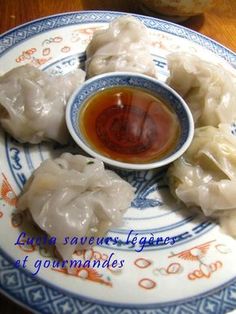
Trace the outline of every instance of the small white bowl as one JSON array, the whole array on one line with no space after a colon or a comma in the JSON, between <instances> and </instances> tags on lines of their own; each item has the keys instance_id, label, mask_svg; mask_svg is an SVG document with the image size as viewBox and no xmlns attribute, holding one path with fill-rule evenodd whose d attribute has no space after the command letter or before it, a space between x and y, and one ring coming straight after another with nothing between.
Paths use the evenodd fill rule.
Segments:
<instances>
[{"instance_id":1,"label":"small white bowl","mask_svg":"<svg viewBox=\"0 0 236 314\"><path fill-rule=\"evenodd\" d=\"M74 92L69 101L66 110L66 120L67 126L71 135L77 144L86 152L92 156L105 162L106 164L120 168L134 170L140 170L158 168L166 165L172 162L182 155L191 143L193 137L194 125L192 115L185 101L171 88L167 85L155 79L141 74L121 72L113 72L96 76L88 80ZM179 122L180 136L179 134L178 140L171 151L169 151L167 155L159 159L138 163L134 162L125 162L107 157L97 150L85 137L81 128L80 115L86 104L91 98L102 91L113 88L123 88L123 87L140 89L148 93L168 104L175 113Z\"/></svg>"}]
</instances>

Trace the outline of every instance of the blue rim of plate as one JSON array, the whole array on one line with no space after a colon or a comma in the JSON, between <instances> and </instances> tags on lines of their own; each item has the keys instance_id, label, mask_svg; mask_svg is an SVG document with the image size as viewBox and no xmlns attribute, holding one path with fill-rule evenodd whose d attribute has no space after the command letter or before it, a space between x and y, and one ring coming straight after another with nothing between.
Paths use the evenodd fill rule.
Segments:
<instances>
[{"instance_id":1,"label":"blue rim of plate","mask_svg":"<svg viewBox=\"0 0 236 314\"><path fill-rule=\"evenodd\" d=\"M31 276L29 272L24 271L14 268L12 262L7 253L0 249L0 290L6 295L18 303L35 312L44 313L93 313L136 314L166 313L170 314L193 313L210 313L219 314L228 312L236 308L236 278L231 279L230 281L205 293L186 299L164 303L160 303L140 306L136 304L117 304L104 302L101 300L92 300L64 291L58 287L46 283L40 279ZM4 55L11 47L23 42L28 39L34 36L57 28L86 23L108 23L117 16L128 14L123 12L101 11L81 11L79 12L71 12L54 15L35 20L19 26L11 30L6 32L0 36L0 57ZM141 20L149 28L162 31L179 37L187 39L204 47L221 57L236 68L236 54L222 45L211 39L194 31L173 23L142 15L132 14ZM34 299L34 294L36 291L39 298ZM8 278L14 278L9 282L12 284L8 284Z\"/></svg>"}]
</instances>

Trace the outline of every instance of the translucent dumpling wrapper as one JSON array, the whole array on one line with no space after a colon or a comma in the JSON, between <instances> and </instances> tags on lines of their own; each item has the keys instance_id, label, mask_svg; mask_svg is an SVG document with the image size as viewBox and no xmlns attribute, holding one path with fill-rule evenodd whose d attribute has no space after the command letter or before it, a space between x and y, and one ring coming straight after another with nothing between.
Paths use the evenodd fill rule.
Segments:
<instances>
[{"instance_id":1,"label":"translucent dumpling wrapper","mask_svg":"<svg viewBox=\"0 0 236 314\"><path fill-rule=\"evenodd\" d=\"M53 77L31 65L24 65L13 69L0 77L0 122L3 128L16 139L20 142L28 142L34 144L47 140L53 140L63 144L68 143L69 135L66 125L65 118L65 107L70 96L76 88L82 84L85 78L85 72L79 69L66 75Z\"/></svg>"},{"instance_id":2,"label":"translucent dumpling wrapper","mask_svg":"<svg viewBox=\"0 0 236 314\"><path fill-rule=\"evenodd\" d=\"M145 25L137 19L131 16L126 15L118 18L111 22L108 29L97 31L94 35L86 50L87 61L86 64L88 78L99 74L116 71L125 71L136 72L155 77L156 73L155 68L155 64L150 53L150 39L149 32Z\"/></svg>"},{"instance_id":3,"label":"translucent dumpling wrapper","mask_svg":"<svg viewBox=\"0 0 236 314\"><path fill-rule=\"evenodd\" d=\"M121 178L115 173L109 170L105 170L103 162L90 158L79 155L74 155L67 153L63 153L58 159L44 161L34 173L26 185L23 192L18 201L18 209L22 210L29 209L33 219L37 225L49 235L56 237L56 247L63 259L67 259L71 257L76 248L74 245L63 245L64 238L69 237L98 236L103 235L113 226L117 226L121 224L123 215L129 207L134 197L134 190L132 186Z\"/></svg>"},{"instance_id":4,"label":"translucent dumpling wrapper","mask_svg":"<svg viewBox=\"0 0 236 314\"><path fill-rule=\"evenodd\" d=\"M212 126L196 128L194 138L192 143L184 155L173 163L168 170L169 185L172 192L176 197L182 201L189 207L196 206L200 207L206 216L219 217L221 224L225 231L236 237L236 223L236 219L231 219L236 216L236 136L231 133L230 125L222 124L217 128Z\"/></svg>"},{"instance_id":5,"label":"translucent dumpling wrapper","mask_svg":"<svg viewBox=\"0 0 236 314\"><path fill-rule=\"evenodd\" d=\"M221 123L231 123L236 120L236 80L231 73L220 65L216 65L203 60L197 56L186 53L176 52L167 56L168 65L170 73L167 83L183 97L188 105L193 115L196 127L211 125L216 126Z\"/></svg>"}]
</instances>

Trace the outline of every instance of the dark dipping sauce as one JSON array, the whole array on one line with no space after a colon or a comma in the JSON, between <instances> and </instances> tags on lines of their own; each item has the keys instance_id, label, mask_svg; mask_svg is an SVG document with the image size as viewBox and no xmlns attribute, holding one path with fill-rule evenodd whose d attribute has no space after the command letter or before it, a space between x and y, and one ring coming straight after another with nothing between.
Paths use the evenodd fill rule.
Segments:
<instances>
[{"instance_id":1,"label":"dark dipping sauce","mask_svg":"<svg viewBox=\"0 0 236 314\"><path fill-rule=\"evenodd\" d=\"M115 87L109 89L103 90L90 98L88 100L82 109L80 117L80 127L84 136L89 143L96 151L105 156L120 161L130 163L145 163L159 160L166 156L176 145L179 139L180 129L180 124L176 114L169 105L153 95L140 88L126 87Z\"/></svg>"}]
</instances>

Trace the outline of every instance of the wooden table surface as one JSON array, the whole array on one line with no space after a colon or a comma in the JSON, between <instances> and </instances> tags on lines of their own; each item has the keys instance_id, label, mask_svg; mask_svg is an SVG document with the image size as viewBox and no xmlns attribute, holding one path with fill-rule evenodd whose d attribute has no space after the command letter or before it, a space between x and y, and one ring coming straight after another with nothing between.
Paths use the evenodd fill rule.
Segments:
<instances>
[{"instance_id":1,"label":"wooden table surface","mask_svg":"<svg viewBox=\"0 0 236 314\"><path fill-rule=\"evenodd\" d=\"M90 10L110 10L123 11L133 13L142 13L139 8L137 0L65 0L0 0L0 33L3 33L11 28L34 19L54 14L71 11ZM182 24L185 26L195 30L214 39L232 50L236 52L236 0L218 0L218 3L216 7L209 10L203 15L191 18ZM0 295L0 313L9 314L9 313L24 314L29 312L19 307Z\"/></svg>"}]
</instances>

